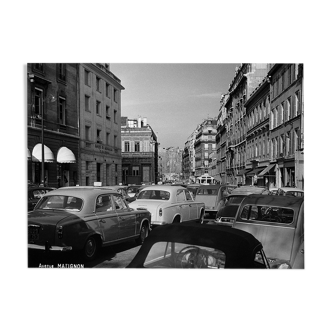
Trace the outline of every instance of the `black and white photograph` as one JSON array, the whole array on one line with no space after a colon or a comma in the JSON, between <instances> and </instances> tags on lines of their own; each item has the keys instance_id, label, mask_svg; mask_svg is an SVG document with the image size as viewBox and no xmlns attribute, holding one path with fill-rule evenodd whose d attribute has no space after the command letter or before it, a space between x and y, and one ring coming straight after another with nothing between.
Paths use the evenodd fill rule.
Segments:
<instances>
[{"instance_id":1,"label":"black and white photograph","mask_svg":"<svg viewBox=\"0 0 332 332\"><path fill-rule=\"evenodd\" d=\"M28 267L77 268L85 267L114 268L134 267L148 268L244 268L304 269L305 265L304 238L304 65L300 63L177 64L47 63L27 63L27 120L28 246ZM223 236L235 238L231 241L222 240ZM215 232L221 233L212 241Z\"/></svg>"}]
</instances>

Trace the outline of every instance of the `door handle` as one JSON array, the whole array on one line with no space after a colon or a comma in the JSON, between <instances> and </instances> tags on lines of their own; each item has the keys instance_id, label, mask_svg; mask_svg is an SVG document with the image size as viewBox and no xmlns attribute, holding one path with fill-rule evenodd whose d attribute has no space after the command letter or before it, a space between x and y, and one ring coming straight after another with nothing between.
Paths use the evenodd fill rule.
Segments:
<instances>
[{"instance_id":1,"label":"door handle","mask_svg":"<svg viewBox=\"0 0 332 332\"><path fill-rule=\"evenodd\" d=\"M99 222L104 223L106 223L106 221L102 219L100 219Z\"/></svg>"}]
</instances>

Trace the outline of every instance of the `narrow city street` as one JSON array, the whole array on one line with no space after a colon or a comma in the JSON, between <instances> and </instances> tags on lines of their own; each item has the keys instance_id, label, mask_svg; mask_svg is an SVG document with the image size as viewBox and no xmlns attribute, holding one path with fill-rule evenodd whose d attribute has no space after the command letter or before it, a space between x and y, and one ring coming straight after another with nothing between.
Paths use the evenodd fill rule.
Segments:
<instances>
[{"instance_id":1,"label":"narrow city street","mask_svg":"<svg viewBox=\"0 0 332 332\"><path fill-rule=\"evenodd\" d=\"M140 248L141 246L136 244L135 240L100 249L98 256L93 260L88 262L80 257L79 253L70 252L66 253L56 253L52 252L47 254L43 251L29 250L28 255L28 267L31 268L124 268L129 264ZM208 215L205 215L204 222L208 222L213 219Z\"/></svg>"}]
</instances>

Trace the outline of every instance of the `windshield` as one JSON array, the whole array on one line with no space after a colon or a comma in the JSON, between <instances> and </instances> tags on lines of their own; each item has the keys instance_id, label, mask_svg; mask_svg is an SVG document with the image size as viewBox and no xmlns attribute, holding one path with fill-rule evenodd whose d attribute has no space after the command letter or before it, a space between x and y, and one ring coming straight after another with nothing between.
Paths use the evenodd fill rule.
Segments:
<instances>
[{"instance_id":1,"label":"windshield","mask_svg":"<svg viewBox=\"0 0 332 332\"><path fill-rule=\"evenodd\" d=\"M215 269L224 268L225 266L226 255L223 251L210 247L206 247L198 245L192 245L184 243L175 242L156 242L151 248L144 262L144 267L155 268L211 268Z\"/></svg>"},{"instance_id":2,"label":"windshield","mask_svg":"<svg viewBox=\"0 0 332 332\"><path fill-rule=\"evenodd\" d=\"M137 198L138 199L143 199L160 200L169 200L170 196L170 194L168 191L160 190L144 190L140 192Z\"/></svg>"},{"instance_id":3,"label":"windshield","mask_svg":"<svg viewBox=\"0 0 332 332\"><path fill-rule=\"evenodd\" d=\"M83 205L83 200L80 198L71 196L59 195L55 195L51 196L43 197L41 201L36 205L35 209L43 209L41 210L55 209L73 211L80 211Z\"/></svg>"}]
</instances>

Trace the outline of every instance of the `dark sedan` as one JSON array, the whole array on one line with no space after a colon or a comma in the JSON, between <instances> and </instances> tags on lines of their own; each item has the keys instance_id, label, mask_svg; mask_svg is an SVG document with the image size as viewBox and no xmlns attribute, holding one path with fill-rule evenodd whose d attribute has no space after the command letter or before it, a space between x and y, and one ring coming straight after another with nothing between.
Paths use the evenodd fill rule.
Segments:
<instances>
[{"instance_id":1,"label":"dark sedan","mask_svg":"<svg viewBox=\"0 0 332 332\"><path fill-rule=\"evenodd\" d=\"M253 236L246 232L237 230L226 226L193 224L184 224L180 223L161 226L153 230L127 268L210 268L214 269L221 268L268 268L269 264L265 256L261 243Z\"/></svg>"},{"instance_id":2,"label":"dark sedan","mask_svg":"<svg viewBox=\"0 0 332 332\"><path fill-rule=\"evenodd\" d=\"M87 187L83 188L79 187L68 187L55 190L44 195L36 205L34 210L28 213L28 248L31 249L49 251L65 251L80 250L86 259L93 259L96 255L97 251L100 246L105 246L134 239L140 244L144 241L150 229L151 215L147 210L135 210L127 205L121 194L113 190L102 188Z\"/></svg>"}]
</instances>

